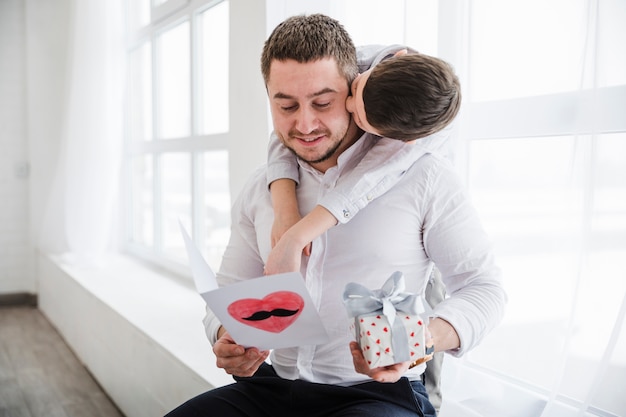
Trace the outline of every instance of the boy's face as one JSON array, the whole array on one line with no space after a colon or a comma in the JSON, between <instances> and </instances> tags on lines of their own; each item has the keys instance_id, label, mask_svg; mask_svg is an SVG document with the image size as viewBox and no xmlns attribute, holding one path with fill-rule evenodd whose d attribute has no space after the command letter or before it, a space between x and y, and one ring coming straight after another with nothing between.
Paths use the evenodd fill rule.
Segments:
<instances>
[{"instance_id":1,"label":"boy's face","mask_svg":"<svg viewBox=\"0 0 626 417\"><path fill-rule=\"evenodd\" d=\"M370 125L366 118L365 107L363 100L363 91L371 73L372 69L370 69L356 77L351 86L352 95L346 98L346 108L353 116L353 118L358 126L363 130L380 136L379 132L374 127Z\"/></svg>"},{"instance_id":2,"label":"boy's face","mask_svg":"<svg viewBox=\"0 0 626 417\"><path fill-rule=\"evenodd\" d=\"M300 63L294 60L279 61L275 60L271 63L267 89L275 132L284 144L302 159L308 162L317 169L323 172L336 164L338 156L357 139L357 129L346 110L345 104L349 91L346 80L339 71L335 59L327 58L307 63Z\"/></svg>"}]
</instances>

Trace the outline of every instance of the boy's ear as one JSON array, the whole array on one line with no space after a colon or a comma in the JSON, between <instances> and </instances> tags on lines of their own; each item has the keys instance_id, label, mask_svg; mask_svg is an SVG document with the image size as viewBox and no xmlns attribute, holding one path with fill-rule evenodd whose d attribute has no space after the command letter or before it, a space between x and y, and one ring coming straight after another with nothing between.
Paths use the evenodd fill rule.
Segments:
<instances>
[{"instance_id":1,"label":"boy's ear","mask_svg":"<svg viewBox=\"0 0 626 417\"><path fill-rule=\"evenodd\" d=\"M403 56L401 55L405 55L409 52L408 51L405 47L405 49L402 49L398 51L394 54L394 57Z\"/></svg>"}]
</instances>

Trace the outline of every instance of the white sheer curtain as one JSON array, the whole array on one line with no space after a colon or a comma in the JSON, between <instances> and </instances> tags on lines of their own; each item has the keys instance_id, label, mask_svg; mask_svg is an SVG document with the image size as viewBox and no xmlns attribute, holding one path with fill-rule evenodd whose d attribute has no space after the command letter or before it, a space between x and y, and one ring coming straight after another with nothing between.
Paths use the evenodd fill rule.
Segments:
<instances>
[{"instance_id":1,"label":"white sheer curtain","mask_svg":"<svg viewBox=\"0 0 626 417\"><path fill-rule=\"evenodd\" d=\"M436 3L425 0L347 0L314 10L310 4L289 3L291 14L304 11L329 13L343 22L357 43L405 43L425 53L437 55L453 63L463 82L464 104L454 143L455 161L468 186L484 224L494 241L510 299L505 320L480 347L459 361L447 356L444 363L444 404L441 417L477 416L486 417L626 416L626 397L621 393L626 385L626 121L626 51L621 44L626 37L626 2L620 0L441 0Z\"/></svg>"},{"instance_id":2,"label":"white sheer curtain","mask_svg":"<svg viewBox=\"0 0 626 417\"><path fill-rule=\"evenodd\" d=\"M66 259L75 262L91 264L99 262L101 257L111 246L119 184L119 175L123 134L123 97L124 75L123 3L119 1L73 0L72 5L72 26L68 40L67 91L65 100L59 100L58 104L64 107L64 123L59 154L49 156L58 160L52 188L49 192L39 246L45 251L55 253L66 253Z\"/></svg>"},{"instance_id":3,"label":"white sheer curtain","mask_svg":"<svg viewBox=\"0 0 626 417\"><path fill-rule=\"evenodd\" d=\"M466 102L460 135L467 145L466 163L469 188L487 228L494 239L510 299L505 321L478 349L459 362L449 360L457 380L443 394L483 416L626 416L626 400L621 392L626 384L626 339L624 318L626 311L626 109L626 55L620 45L625 36L626 2L607 0L553 1L505 1L473 0L463 12L467 28L467 45Z\"/></svg>"},{"instance_id":4,"label":"white sheer curtain","mask_svg":"<svg viewBox=\"0 0 626 417\"><path fill-rule=\"evenodd\" d=\"M547 406L542 412L541 417L559 416L568 396L580 401L572 407L578 416L611 413L619 416L626 415L626 400L623 396L623 388L626 384L626 311L626 186L626 134L623 126L612 126L604 120L616 107L621 109L619 118L624 120L626 75L614 77L612 72L619 68L626 72L626 53L620 52L619 45L626 34L623 23L626 16L625 2L591 0L586 2L583 29L583 59L578 96L578 115L574 137L574 156L579 156L583 174L579 184L581 195L577 245L572 253L576 271L572 288L570 317L562 337L562 353L551 386ZM582 378L578 389L573 389L572 377ZM606 96L607 88L613 94L618 95L613 99Z\"/></svg>"}]
</instances>

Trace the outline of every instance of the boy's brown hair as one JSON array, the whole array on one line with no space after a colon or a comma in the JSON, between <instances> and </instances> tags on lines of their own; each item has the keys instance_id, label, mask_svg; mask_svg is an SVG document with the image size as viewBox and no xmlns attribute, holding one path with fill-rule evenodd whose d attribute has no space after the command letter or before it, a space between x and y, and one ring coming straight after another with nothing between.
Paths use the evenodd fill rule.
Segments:
<instances>
[{"instance_id":1,"label":"boy's brown hair","mask_svg":"<svg viewBox=\"0 0 626 417\"><path fill-rule=\"evenodd\" d=\"M437 132L447 126L458 113L461 101L461 92L460 83L453 69L447 62L431 56L420 54L407 54L385 60L374 67L363 89L363 99L367 120L382 136L407 141L422 138Z\"/></svg>"}]
</instances>

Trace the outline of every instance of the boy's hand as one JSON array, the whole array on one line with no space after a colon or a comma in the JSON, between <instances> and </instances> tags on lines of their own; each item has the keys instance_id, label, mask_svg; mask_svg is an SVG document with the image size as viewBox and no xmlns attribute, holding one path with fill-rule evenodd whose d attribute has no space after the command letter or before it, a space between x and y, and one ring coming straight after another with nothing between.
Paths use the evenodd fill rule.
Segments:
<instances>
[{"instance_id":1,"label":"boy's hand","mask_svg":"<svg viewBox=\"0 0 626 417\"><path fill-rule=\"evenodd\" d=\"M277 243L270 252L267 259L264 270L265 275L270 275L289 272L295 272L300 271L302 252L300 245L291 241L288 233L283 235L281 239ZM310 244L304 249L305 255L310 254Z\"/></svg>"},{"instance_id":2,"label":"boy's hand","mask_svg":"<svg viewBox=\"0 0 626 417\"><path fill-rule=\"evenodd\" d=\"M271 232L271 247L274 248L278 243L287 230L297 223L302 217L298 213L284 213L281 215L276 214L272 227ZM304 249L303 251L306 256L310 256L311 244L309 243Z\"/></svg>"}]
</instances>

